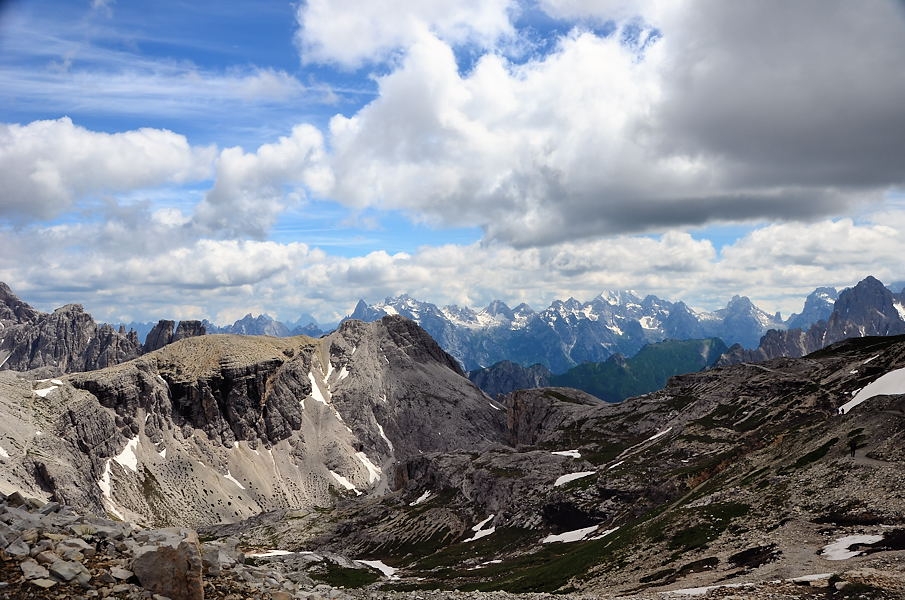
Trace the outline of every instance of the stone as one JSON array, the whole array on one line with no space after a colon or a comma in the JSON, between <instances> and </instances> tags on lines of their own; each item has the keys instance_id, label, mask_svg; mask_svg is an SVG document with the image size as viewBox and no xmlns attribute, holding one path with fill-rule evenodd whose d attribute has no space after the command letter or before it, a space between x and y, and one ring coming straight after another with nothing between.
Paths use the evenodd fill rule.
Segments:
<instances>
[{"instance_id":1,"label":"stone","mask_svg":"<svg viewBox=\"0 0 905 600\"><path fill-rule=\"evenodd\" d=\"M118 580L127 580L131 578L134 574L133 572L123 568L119 567L113 567L109 570L109 574L114 578Z\"/></svg>"},{"instance_id":2,"label":"stone","mask_svg":"<svg viewBox=\"0 0 905 600\"><path fill-rule=\"evenodd\" d=\"M30 548L26 542L22 540L17 540L7 546L6 553L11 556L17 558L24 558L29 556L30 552Z\"/></svg>"},{"instance_id":3,"label":"stone","mask_svg":"<svg viewBox=\"0 0 905 600\"><path fill-rule=\"evenodd\" d=\"M85 571L85 567L79 563L68 561L60 560L50 565L49 570L54 577L67 582L72 580Z\"/></svg>"},{"instance_id":4,"label":"stone","mask_svg":"<svg viewBox=\"0 0 905 600\"><path fill-rule=\"evenodd\" d=\"M132 563L131 569L143 587L150 592L167 596L173 600L202 600L204 596L202 576L202 559L196 531L179 528L169 528L136 534L136 539L146 541L146 545L140 547Z\"/></svg>"},{"instance_id":5,"label":"stone","mask_svg":"<svg viewBox=\"0 0 905 600\"><path fill-rule=\"evenodd\" d=\"M30 580L32 584L45 589L48 589L56 585L58 583L52 579L41 578L39 579Z\"/></svg>"},{"instance_id":6,"label":"stone","mask_svg":"<svg viewBox=\"0 0 905 600\"><path fill-rule=\"evenodd\" d=\"M48 565L60 560L59 556L53 552L48 550L40 552L34 557L40 564Z\"/></svg>"},{"instance_id":7,"label":"stone","mask_svg":"<svg viewBox=\"0 0 905 600\"><path fill-rule=\"evenodd\" d=\"M45 578L49 578L50 574L48 570L33 559L26 559L19 564L19 565L25 579L29 580Z\"/></svg>"},{"instance_id":8,"label":"stone","mask_svg":"<svg viewBox=\"0 0 905 600\"><path fill-rule=\"evenodd\" d=\"M80 563L63 560L59 560L49 566L48 569L53 576L62 581L72 581L78 574L83 572L86 569Z\"/></svg>"}]
</instances>

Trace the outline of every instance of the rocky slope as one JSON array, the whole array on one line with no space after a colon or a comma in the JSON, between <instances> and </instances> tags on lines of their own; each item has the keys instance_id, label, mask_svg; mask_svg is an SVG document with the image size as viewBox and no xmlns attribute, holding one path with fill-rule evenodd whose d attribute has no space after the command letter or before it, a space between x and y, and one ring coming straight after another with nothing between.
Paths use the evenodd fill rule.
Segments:
<instances>
[{"instance_id":1,"label":"rocky slope","mask_svg":"<svg viewBox=\"0 0 905 600\"><path fill-rule=\"evenodd\" d=\"M674 378L664 390L611 405L567 387L525 390L493 402L463 376L456 363L420 327L398 316L371 323L349 322L322 339L210 336L187 338L129 362L103 370L41 381L13 372L0 373L0 493L16 492L151 527L188 525L200 527L201 538L248 550L276 550L290 562L281 576L301 572L310 552L341 557L320 568L333 585L368 585L367 597L437 589L651 596L660 591L715 585L758 584L752 594L842 594L845 589L900 592L905 542L905 370L905 337L852 339L803 358L724 367ZM353 559L390 567L385 578L363 578ZM309 593L295 586L286 598ZM730 594L738 588L721 588L713 596Z\"/></svg>"},{"instance_id":2,"label":"rocky slope","mask_svg":"<svg viewBox=\"0 0 905 600\"><path fill-rule=\"evenodd\" d=\"M805 329L771 330L766 333L756 348L749 350L737 344L719 360L719 364L723 365L762 361L782 357L800 357L842 340L855 337L896 335L905 333L905 290L899 294L894 294L877 279L869 276L855 286L840 293L826 317ZM821 288L809 297L805 312L817 317L832 295L832 288Z\"/></svg>"},{"instance_id":3,"label":"rocky slope","mask_svg":"<svg viewBox=\"0 0 905 600\"><path fill-rule=\"evenodd\" d=\"M392 465L423 453L485 447L499 439L504 425L504 412L461 375L457 365L417 325L398 317L369 324L350 322L323 339L228 336L218 335L188 338L124 364L107 369L33 382L11 372L0 373L0 407L7 418L0 425L0 445L4 450L0 491L20 490L33 496L90 508L143 524L195 525L246 518L270 509L329 507L337 496L384 492L390 484Z\"/></svg>"},{"instance_id":4,"label":"rocky slope","mask_svg":"<svg viewBox=\"0 0 905 600\"><path fill-rule=\"evenodd\" d=\"M150 333L145 345L140 344L137 334L133 331L126 332L123 327L116 329L107 324L99 324L78 304L67 305L48 313L37 311L17 297L5 283L0 282L0 369L19 371L39 370L46 376L100 369L127 361L179 339L205 333L199 321L182 321L174 333L174 321L161 321Z\"/></svg>"},{"instance_id":5,"label":"rocky slope","mask_svg":"<svg viewBox=\"0 0 905 600\"><path fill-rule=\"evenodd\" d=\"M401 580L383 585L391 589L444 588L519 591L574 591L628 594L713 585L737 585L805 577L835 591L833 574L863 566L902 574L905 543L905 470L902 449L905 436L905 337L852 340L803 359L784 359L755 366L740 365L674 378L664 391L606 406L576 391L560 388L516 392L507 399L507 429L505 442L480 451L424 453L397 466L393 493L340 502L329 514L301 511L264 515L248 523L206 530L207 535L238 535L246 544L278 544L285 550L323 549L378 560L396 567ZM840 416L837 410L858 391L891 371L896 384Z\"/></svg>"}]
</instances>

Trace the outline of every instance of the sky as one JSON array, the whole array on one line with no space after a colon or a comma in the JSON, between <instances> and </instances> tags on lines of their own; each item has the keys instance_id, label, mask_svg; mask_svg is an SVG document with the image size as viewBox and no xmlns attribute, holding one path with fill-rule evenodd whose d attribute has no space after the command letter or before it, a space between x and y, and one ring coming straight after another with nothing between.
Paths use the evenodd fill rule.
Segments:
<instances>
[{"instance_id":1,"label":"sky","mask_svg":"<svg viewBox=\"0 0 905 600\"><path fill-rule=\"evenodd\" d=\"M306 313L327 324L351 312L359 298L372 302L404 293L440 305L481 307L496 299L543 309L554 299L590 300L605 289L632 289L709 311L723 306L735 294L746 295L766 311L799 312L805 296L817 286L849 287L870 273L886 283L905 280L905 6L901 0L635 0L368 0L251 1L15 0L0 2L0 280L42 311L75 301L103 322L206 318L221 325L260 312L290 322Z\"/></svg>"}]
</instances>

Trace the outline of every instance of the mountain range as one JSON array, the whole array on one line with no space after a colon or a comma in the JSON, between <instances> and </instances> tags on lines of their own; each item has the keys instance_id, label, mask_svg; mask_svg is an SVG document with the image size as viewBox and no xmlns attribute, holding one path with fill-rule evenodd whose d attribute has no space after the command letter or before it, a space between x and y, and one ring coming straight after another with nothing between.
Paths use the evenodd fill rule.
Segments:
<instances>
[{"instance_id":1,"label":"mountain range","mask_svg":"<svg viewBox=\"0 0 905 600\"><path fill-rule=\"evenodd\" d=\"M845 340L806 357L726 366L672 378L663 390L611 405L570 387L527 389L492 400L465 377L458 362L412 320L389 315L369 323L350 319L324 338L204 335L183 338L117 365L46 379L34 374L0 370L0 494L29 496L48 514L61 504L146 527L197 527L202 539L264 557L244 585L274 579L280 562L349 587L368 585L364 599L440 589L457 598L475 590L576 593L602 597L654 598L662 590L747 585L746 598L813 598L811 592L849 590L875 599L904 592L905 498L902 491L905 427L905 335ZM35 517L0 503L6 523L0 544L39 544ZM28 597L28 545L7 578L11 597ZM221 574L209 570L197 587L225 595L231 565ZM96 529L74 531L97 553L113 552ZM82 594L87 588L57 581L54 597ZM85 587L106 567L94 561ZM255 597L249 586L238 597Z\"/></svg>"}]
</instances>

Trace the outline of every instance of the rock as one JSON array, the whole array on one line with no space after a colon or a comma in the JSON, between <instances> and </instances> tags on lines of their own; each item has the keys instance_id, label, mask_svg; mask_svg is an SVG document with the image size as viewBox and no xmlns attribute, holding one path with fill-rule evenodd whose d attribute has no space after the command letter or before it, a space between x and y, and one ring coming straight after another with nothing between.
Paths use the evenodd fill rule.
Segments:
<instances>
[{"instance_id":1,"label":"rock","mask_svg":"<svg viewBox=\"0 0 905 600\"><path fill-rule=\"evenodd\" d=\"M48 570L33 559L26 559L19 564L19 565L24 577L29 580L43 578L47 578L51 575Z\"/></svg>"},{"instance_id":2,"label":"rock","mask_svg":"<svg viewBox=\"0 0 905 600\"><path fill-rule=\"evenodd\" d=\"M109 572L112 577L118 580L127 580L131 578L135 574L131 571L120 567L112 567Z\"/></svg>"},{"instance_id":3,"label":"rock","mask_svg":"<svg viewBox=\"0 0 905 600\"><path fill-rule=\"evenodd\" d=\"M139 539L147 539L146 545L142 546L133 560L131 569L146 590L165 595L174 600L199 600L203 599L202 560L197 534L192 530L172 528L147 532L143 532Z\"/></svg>"},{"instance_id":4,"label":"rock","mask_svg":"<svg viewBox=\"0 0 905 600\"><path fill-rule=\"evenodd\" d=\"M50 574L59 580L67 582L72 580L86 571L85 567L80 563L72 561L58 560L50 565L49 570Z\"/></svg>"},{"instance_id":5,"label":"rock","mask_svg":"<svg viewBox=\"0 0 905 600\"><path fill-rule=\"evenodd\" d=\"M18 540L6 547L6 553L11 556L17 558L24 558L29 556L30 552L30 548L27 543L22 540Z\"/></svg>"},{"instance_id":6,"label":"rock","mask_svg":"<svg viewBox=\"0 0 905 600\"><path fill-rule=\"evenodd\" d=\"M38 578L40 579L35 579L30 582L32 584L45 589L48 589L58 584L55 580L43 578Z\"/></svg>"}]
</instances>

